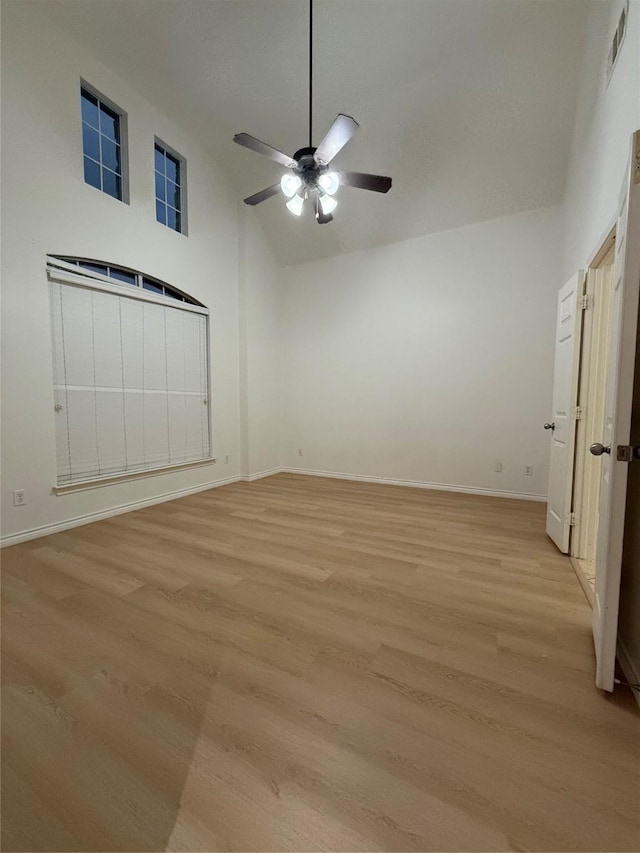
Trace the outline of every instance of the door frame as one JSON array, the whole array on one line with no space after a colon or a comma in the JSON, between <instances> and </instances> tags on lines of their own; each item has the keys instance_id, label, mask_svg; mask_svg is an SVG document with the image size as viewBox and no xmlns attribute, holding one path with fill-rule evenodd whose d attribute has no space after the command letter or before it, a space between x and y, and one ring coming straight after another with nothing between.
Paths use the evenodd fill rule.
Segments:
<instances>
[{"instance_id":1,"label":"door frame","mask_svg":"<svg viewBox=\"0 0 640 853\"><path fill-rule=\"evenodd\" d=\"M624 523L629 503L627 488L629 446L633 431L632 395L636 393L640 379L640 320L638 313L640 258L640 245L635 238L640 211L640 134L639 130L632 135L631 153L615 216L589 259L587 270L598 269L611 249L612 237L615 232L615 255L610 316L606 324L613 335L607 348L610 360L607 369L605 413L601 438L596 438L610 456L603 457L598 504L599 515L593 593L590 597L586 584L582 586L593 608L592 625L596 657L596 687L612 692L615 682L615 658L622 658L617 626L623 553ZM575 468L572 484L572 512L577 500ZM572 557L571 561L582 584L578 561ZM585 354L581 349L579 365L583 366ZM618 448L617 458L610 452ZM640 703L640 696L634 692L636 700ZM594 276L593 287L598 282Z\"/></svg>"},{"instance_id":2,"label":"door frame","mask_svg":"<svg viewBox=\"0 0 640 853\"><path fill-rule=\"evenodd\" d=\"M589 464L594 458L588 452L590 428L592 441L597 439L593 432L593 413L589 410L593 402L593 378L591 371L594 348L602 348L603 338L608 342L612 319L602 313L609 310L599 302L607 283L601 279L609 268L601 266L607 257L615 252L615 225L596 252L586 271L585 290L586 308L582 316L583 325L580 346L577 407L580 413L577 423L572 492L571 511L574 522L571 529L569 556L578 561L586 560L583 552L578 553L578 545L584 534L585 515L584 511L588 504L592 514L597 515L597 494L599 490L599 477ZM592 604L592 590L584 589ZM606 384L606 374L599 378ZM578 570L582 573L583 567L578 565ZM595 552L591 561L595 564Z\"/></svg>"}]
</instances>

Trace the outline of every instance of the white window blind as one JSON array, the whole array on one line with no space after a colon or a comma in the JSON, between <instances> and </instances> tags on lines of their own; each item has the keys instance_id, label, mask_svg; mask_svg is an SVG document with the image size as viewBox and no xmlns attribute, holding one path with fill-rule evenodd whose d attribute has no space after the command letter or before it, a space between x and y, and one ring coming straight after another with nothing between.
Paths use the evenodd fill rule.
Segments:
<instances>
[{"instance_id":1,"label":"white window blind","mask_svg":"<svg viewBox=\"0 0 640 853\"><path fill-rule=\"evenodd\" d=\"M165 467L210 458L208 382L208 319L206 310L181 303L167 304L169 299L148 296L132 288L119 290L118 285L64 281L58 276L51 279L51 303L54 349L54 380L58 485Z\"/></svg>"}]
</instances>

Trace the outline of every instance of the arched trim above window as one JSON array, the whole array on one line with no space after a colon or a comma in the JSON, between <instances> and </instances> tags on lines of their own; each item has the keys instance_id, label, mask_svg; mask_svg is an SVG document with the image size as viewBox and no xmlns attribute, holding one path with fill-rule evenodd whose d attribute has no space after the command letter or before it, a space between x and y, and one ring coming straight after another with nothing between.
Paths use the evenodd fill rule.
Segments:
<instances>
[{"instance_id":1,"label":"arched trim above window","mask_svg":"<svg viewBox=\"0 0 640 853\"><path fill-rule=\"evenodd\" d=\"M94 276L102 276L110 279L113 283L137 287L154 294L167 297L182 302L203 307L202 303L172 285L133 269L99 260L69 256L48 256L49 264L55 265L56 261L79 268Z\"/></svg>"},{"instance_id":2,"label":"arched trim above window","mask_svg":"<svg viewBox=\"0 0 640 853\"><path fill-rule=\"evenodd\" d=\"M55 488L60 493L192 464L207 464L214 460L211 452L209 358L209 310L175 288L130 269L87 259L47 256L52 327L53 377L57 480Z\"/></svg>"}]
</instances>

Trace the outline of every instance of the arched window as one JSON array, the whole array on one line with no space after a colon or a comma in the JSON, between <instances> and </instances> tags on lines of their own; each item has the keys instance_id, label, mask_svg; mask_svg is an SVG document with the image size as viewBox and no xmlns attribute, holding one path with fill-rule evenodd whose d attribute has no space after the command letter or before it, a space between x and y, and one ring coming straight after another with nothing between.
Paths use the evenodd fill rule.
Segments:
<instances>
[{"instance_id":1,"label":"arched window","mask_svg":"<svg viewBox=\"0 0 640 853\"><path fill-rule=\"evenodd\" d=\"M54 396L57 455L57 486L61 491L178 466L211 461L209 406L209 346L208 309L174 286L128 268L90 259L50 256L46 265L50 287L53 342Z\"/></svg>"},{"instance_id":2,"label":"arched window","mask_svg":"<svg viewBox=\"0 0 640 853\"><path fill-rule=\"evenodd\" d=\"M159 294L191 304L202 305L197 300L181 291L177 288L162 281L130 268L90 259L65 256L50 256L49 263L57 261L81 268L89 273L107 277L119 283L139 287L149 292Z\"/></svg>"}]
</instances>

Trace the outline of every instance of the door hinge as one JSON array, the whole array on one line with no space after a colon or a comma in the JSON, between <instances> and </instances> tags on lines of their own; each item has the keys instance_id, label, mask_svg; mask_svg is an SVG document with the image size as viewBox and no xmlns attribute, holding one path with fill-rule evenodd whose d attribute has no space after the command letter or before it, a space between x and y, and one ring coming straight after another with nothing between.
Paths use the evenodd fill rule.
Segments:
<instances>
[{"instance_id":1,"label":"door hinge","mask_svg":"<svg viewBox=\"0 0 640 853\"><path fill-rule=\"evenodd\" d=\"M573 512L572 511L569 515L569 524L570 526L574 526L578 523L578 518L577 513Z\"/></svg>"},{"instance_id":2,"label":"door hinge","mask_svg":"<svg viewBox=\"0 0 640 853\"><path fill-rule=\"evenodd\" d=\"M582 406L579 406L579 405L572 408L572 415L573 419L577 420L581 420L583 416L583 410Z\"/></svg>"},{"instance_id":3,"label":"door hinge","mask_svg":"<svg viewBox=\"0 0 640 853\"><path fill-rule=\"evenodd\" d=\"M589 296L587 293L583 294L581 298L580 305L581 310L585 310L588 309L590 301Z\"/></svg>"},{"instance_id":4,"label":"door hinge","mask_svg":"<svg viewBox=\"0 0 640 853\"><path fill-rule=\"evenodd\" d=\"M636 446L628 445L618 445L616 456L617 461L629 462L634 461L640 461L640 445Z\"/></svg>"}]
</instances>

